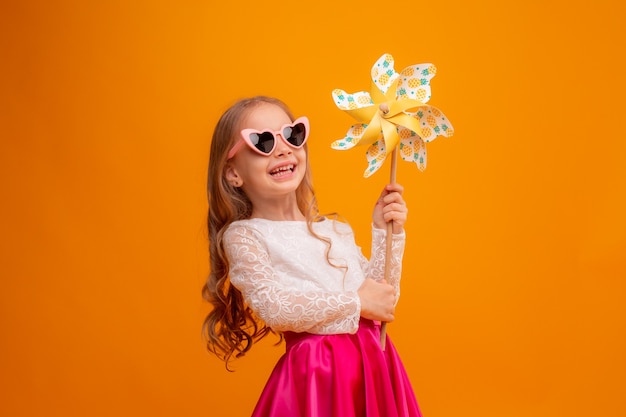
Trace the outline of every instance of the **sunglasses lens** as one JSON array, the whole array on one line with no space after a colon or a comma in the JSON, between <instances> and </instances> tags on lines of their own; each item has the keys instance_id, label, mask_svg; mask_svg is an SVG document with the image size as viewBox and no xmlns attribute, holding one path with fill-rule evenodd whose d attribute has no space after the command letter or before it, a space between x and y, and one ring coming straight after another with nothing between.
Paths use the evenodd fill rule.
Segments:
<instances>
[{"instance_id":1,"label":"sunglasses lens","mask_svg":"<svg viewBox=\"0 0 626 417\"><path fill-rule=\"evenodd\" d=\"M286 127L283 131L283 135L289 143L297 147L301 146L304 142L306 137L306 129L304 123L298 123L294 125Z\"/></svg>"},{"instance_id":2,"label":"sunglasses lens","mask_svg":"<svg viewBox=\"0 0 626 417\"><path fill-rule=\"evenodd\" d=\"M265 132L261 133L251 133L249 137L252 144L260 151L265 154L270 154L274 147L274 143L275 139L273 134L269 132Z\"/></svg>"}]
</instances>

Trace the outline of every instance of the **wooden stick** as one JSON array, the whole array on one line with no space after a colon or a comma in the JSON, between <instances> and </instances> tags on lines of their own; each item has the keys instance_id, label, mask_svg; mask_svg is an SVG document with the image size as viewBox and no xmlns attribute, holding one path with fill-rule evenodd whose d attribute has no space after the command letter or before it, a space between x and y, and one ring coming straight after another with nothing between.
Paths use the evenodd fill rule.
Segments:
<instances>
[{"instance_id":1,"label":"wooden stick","mask_svg":"<svg viewBox=\"0 0 626 417\"><path fill-rule=\"evenodd\" d=\"M384 278L388 283L390 277L391 265L390 259L391 255L392 245L393 221L387 222L386 245L385 263ZM396 169L398 153L399 152L398 145L393 149L391 161L390 183L392 184L396 182ZM380 344L383 351L385 350L386 344L386 330L387 322L381 322Z\"/></svg>"}]
</instances>

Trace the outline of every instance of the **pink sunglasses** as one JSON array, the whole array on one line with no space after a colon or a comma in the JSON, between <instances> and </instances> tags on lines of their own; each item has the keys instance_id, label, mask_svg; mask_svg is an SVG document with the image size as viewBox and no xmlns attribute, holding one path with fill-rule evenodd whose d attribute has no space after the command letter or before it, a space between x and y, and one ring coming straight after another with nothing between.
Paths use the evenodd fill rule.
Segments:
<instances>
[{"instance_id":1,"label":"pink sunglasses","mask_svg":"<svg viewBox=\"0 0 626 417\"><path fill-rule=\"evenodd\" d=\"M304 145L309 135L309 122L308 118L303 116L297 119L293 123L283 125L280 130L276 131L265 130L261 131L253 129L242 129L241 134L242 138L236 143L227 155L227 159L231 159L243 145L245 143L253 150L261 155L268 156L273 152L277 145L277 136L280 135L285 142L293 148L298 149Z\"/></svg>"}]
</instances>

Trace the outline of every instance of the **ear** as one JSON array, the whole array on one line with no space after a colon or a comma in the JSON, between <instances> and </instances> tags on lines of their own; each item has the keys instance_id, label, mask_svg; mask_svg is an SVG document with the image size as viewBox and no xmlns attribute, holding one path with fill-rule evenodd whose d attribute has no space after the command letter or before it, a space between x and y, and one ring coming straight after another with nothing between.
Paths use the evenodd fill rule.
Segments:
<instances>
[{"instance_id":1,"label":"ear","mask_svg":"<svg viewBox=\"0 0 626 417\"><path fill-rule=\"evenodd\" d=\"M225 177L228 183L232 185L234 187L240 187L243 185L243 181L236 169L232 164L227 164L225 168Z\"/></svg>"}]
</instances>

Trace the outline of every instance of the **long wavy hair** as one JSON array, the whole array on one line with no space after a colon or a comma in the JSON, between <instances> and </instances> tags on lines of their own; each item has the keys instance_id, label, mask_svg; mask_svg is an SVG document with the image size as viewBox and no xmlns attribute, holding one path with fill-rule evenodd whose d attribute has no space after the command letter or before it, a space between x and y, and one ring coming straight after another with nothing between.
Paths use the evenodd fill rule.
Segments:
<instances>
[{"instance_id":1,"label":"long wavy hair","mask_svg":"<svg viewBox=\"0 0 626 417\"><path fill-rule=\"evenodd\" d=\"M238 139L243 119L259 105L268 104L277 106L284 110L293 122L294 117L286 105L278 99L262 96L257 96L238 101L225 112L219 120L213 133L209 159L207 189L209 206L208 213L208 226L210 269L209 276L202 290L203 298L213 306L203 323L203 335L206 340L208 350L222 359L229 370L229 360L243 356L254 344L273 331L256 317L253 312L246 304L240 291L231 284L229 278L229 261L226 255L222 236L233 221L249 218L252 212L252 204L242 189L233 186L224 178L228 152ZM305 149L307 154L306 171L304 178L296 191L297 205L301 212L305 215L309 231L328 244L327 256L330 249L329 240L314 233L311 224L319 218L317 203L311 180L307 143ZM281 334L278 343L282 341Z\"/></svg>"}]
</instances>

